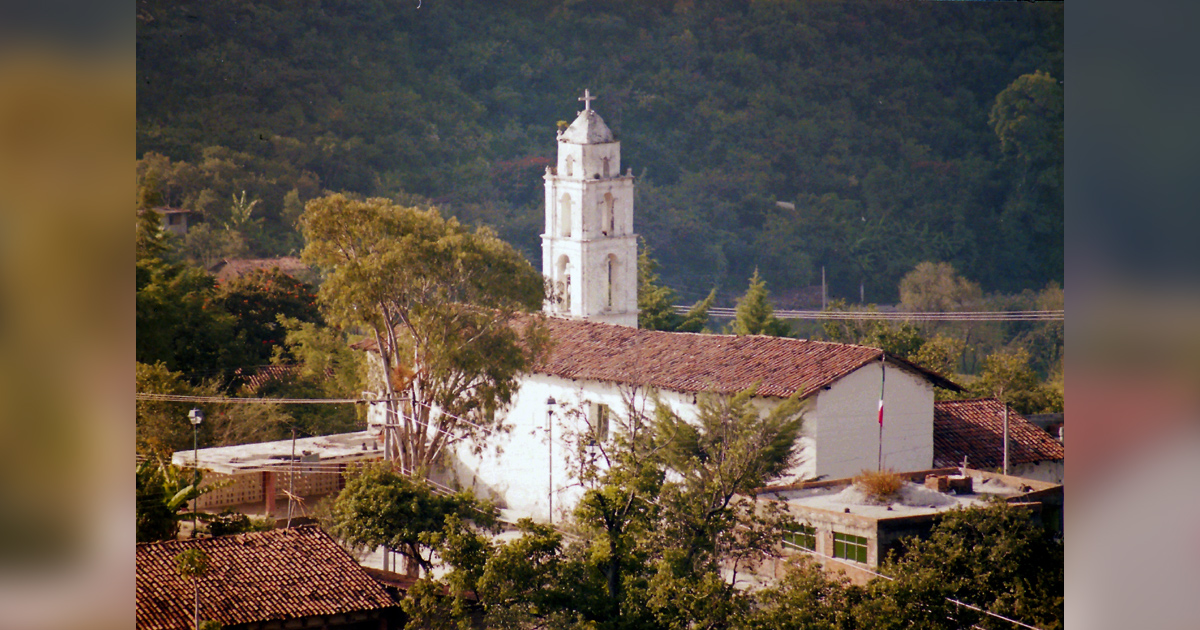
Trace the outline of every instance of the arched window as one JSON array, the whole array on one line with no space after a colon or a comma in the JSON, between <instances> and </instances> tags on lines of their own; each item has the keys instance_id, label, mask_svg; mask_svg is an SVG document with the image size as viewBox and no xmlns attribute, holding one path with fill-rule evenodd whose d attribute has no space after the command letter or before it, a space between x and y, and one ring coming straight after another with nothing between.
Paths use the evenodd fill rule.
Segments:
<instances>
[{"instance_id":1,"label":"arched window","mask_svg":"<svg viewBox=\"0 0 1200 630\"><path fill-rule=\"evenodd\" d=\"M610 178L610 161L608 157L602 157L602 173L604 178Z\"/></svg>"},{"instance_id":2,"label":"arched window","mask_svg":"<svg viewBox=\"0 0 1200 630\"><path fill-rule=\"evenodd\" d=\"M572 155L568 155L564 160L565 164L565 175L569 177L572 176L573 170L573 163L575 159Z\"/></svg>"},{"instance_id":3,"label":"arched window","mask_svg":"<svg viewBox=\"0 0 1200 630\"><path fill-rule=\"evenodd\" d=\"M564 255L559 257L556 265L556 269L554 291L555 289L554 302L556 303L558 312L569 312L571 305L571 264L568 257Z\"/></svg>"},{"instance_id":4,"label":"arched window","mask_svg":"<svg viewBox=\"0 0 1200 630\"><path fill-rule=\"evenodd\" d=\"M559 202L559 213L558 226L559 236L564 237L571 237L572 233L572 201L569 194L564 193Z\"/></svg>"}]
</instances>

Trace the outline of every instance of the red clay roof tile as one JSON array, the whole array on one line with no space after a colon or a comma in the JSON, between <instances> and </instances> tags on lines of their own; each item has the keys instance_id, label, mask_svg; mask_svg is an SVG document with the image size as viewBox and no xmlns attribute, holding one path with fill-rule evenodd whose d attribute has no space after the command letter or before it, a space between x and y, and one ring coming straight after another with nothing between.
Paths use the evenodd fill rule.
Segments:
<instances>
[{"instance_id":1,"label":"red clay roof tile","mask_svg":"<svg viewBox=\"0 0 1200 630\"><path fill-rule=\"evenodd\" d=\"M1000 467L1003 462L1003 405L993 397L988 399L937 401L934 406L934 467L961 465L964 455L968 457L968 466L980 469ZM1011 409L1009 410L1010 464L1029 463L1065 459L1064 445Z\"/></svg>"},{"instance_id":2,"label":"red clay roof tile","mask_svg":"<svg viewBox=\"0 0 1200 630\"><path fill-rule=\"evenodd\" d=\"M882 353L880 349L857 345L764 336L739 336L651 331L591 321L549 317L545 320L552 344L550 354L531 371L571 379L594 380L653 387L669 391L735 393L759 382L758 395L786 398L799 390L806 396L873 361L878 361ZM960 392L960 386L931 371L888 354L887 361L919 375L937 386ZM377 350L372 339L354 344L356 348L372 351Z\"/></svg>"},{"instance_id":3,"label":"red clay roof tile","mask_svg":"<svg viewBox=\"0 0 1200 630\"><path fill-rule=\"evenodd\" d=\"M202 539L138 544L136 551L136 627L141 630L191 629L193 622L193 585L178 575L175 557L186 549L200 548L208 555L209 572L200 582L200 619L213 619L225 626L248 623L392 608L396 603L335 540L314 525L294 528Z\"/></svg>"}]
</instances>

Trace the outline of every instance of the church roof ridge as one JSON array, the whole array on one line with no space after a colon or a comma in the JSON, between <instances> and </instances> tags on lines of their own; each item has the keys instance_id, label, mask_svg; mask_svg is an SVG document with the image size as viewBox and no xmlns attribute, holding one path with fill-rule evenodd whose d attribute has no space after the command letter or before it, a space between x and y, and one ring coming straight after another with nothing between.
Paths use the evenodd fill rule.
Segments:
<instances>
[{"instance_id":1,"label":"church roof ridge","mask_svg":"<svg viewBox=\"0 0 1200 630\"><path fill-rule=\"evenodd\" d=\"M854 344L758 335L741 336L653 331L584 320L550 317L546 320L553 346L548 356L532 372L574 379L596 380L650 386L673 391L735 393L758 383L758 395L786 398L798 392L806 397L885 355L888 363L915 374L937 386L958 391L961 387L937 373L875 348Z\"/></svg>"}]
</instances>

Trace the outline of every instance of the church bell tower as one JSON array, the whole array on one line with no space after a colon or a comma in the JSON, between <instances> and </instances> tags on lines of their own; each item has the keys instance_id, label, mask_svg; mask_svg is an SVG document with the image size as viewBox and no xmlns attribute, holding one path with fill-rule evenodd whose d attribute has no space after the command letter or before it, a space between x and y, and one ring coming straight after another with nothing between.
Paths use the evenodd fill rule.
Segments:
<instances>
[{"instance_id":1,"label":"church bell tower","mask_svg":"<svg viewBox=\"0 0 1200 630\"><path fill-rule=\"evenodd\" d=\"M551 280L552 292L544 309L553 316L587 319L637 328L637 245L633 227L633 174L620 174L620 144L590 104L595 97L586 90L580 99L586 106L571 125L558 133L558 155L556 167L547 167L544 177L546 196L545 230L542 236L544 275Z\"/></svg>"}]
</instances>

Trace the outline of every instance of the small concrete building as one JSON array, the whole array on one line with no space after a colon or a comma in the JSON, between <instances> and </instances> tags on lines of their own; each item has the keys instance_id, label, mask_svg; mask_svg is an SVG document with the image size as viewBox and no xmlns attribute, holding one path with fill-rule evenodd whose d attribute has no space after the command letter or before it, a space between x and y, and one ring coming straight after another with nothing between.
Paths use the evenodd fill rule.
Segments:
<instances>
[{"instance_id":1,"label":"small concrete building","mask_svg":"<svg viewBox=\"0 0 1200 630\"><path fill-rule=\"evenodd\" d=\"M231 508L243 513L278 519L286 517L291 493L293 517L306 517L305 504L311 507L316 498L339 492L344 486L344 473L351 463L382 460L382 438L379 432L360 431L350 433L228 446L180 451L173 453L172 463L182 468L198 467L206 472L201 486L220 486L198 499L198 509L210 512Z\"/></svg>"},{"instance_id":2,"label":"small concrete building","mask_svg":"<svg viewBox=\"0 0 1200 630\"><path fill-rule=\"evenodd\" d=\"M898 549L902 539L912 536L927 537L937 519L949 510L983 506L993 497L1029 509L1035 518L1061 530L1063 489L1059 484L970 469L942 468L899 473L906 482L898 494L884 502L872 501L848 478L763 488L757 492L757 500L782 502L801 527L785 536L785 553L811 555L828 570L844 572L853 582L862 584L875 576L874 570L892 549ZM787 571L786 560L762 567L773 577L780 577Z\"/></svg>"}]
</instances>

